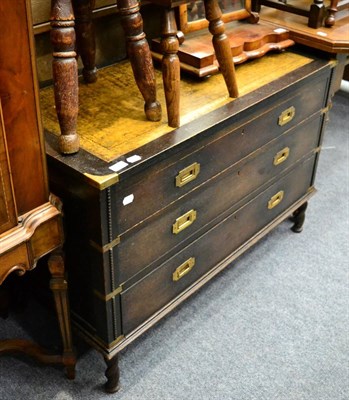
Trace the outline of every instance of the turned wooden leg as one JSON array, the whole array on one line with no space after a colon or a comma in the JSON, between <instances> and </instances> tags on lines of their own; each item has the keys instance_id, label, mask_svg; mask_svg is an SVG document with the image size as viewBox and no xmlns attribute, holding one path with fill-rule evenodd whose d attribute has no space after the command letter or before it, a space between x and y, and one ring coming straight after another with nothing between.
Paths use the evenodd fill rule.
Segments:
<instances>
[{"instance_id":1,"label":"turned wooden leg","mask_svg":"<svg viewBox=\"0 0 349 400\"><path fill-rule=\"evenodd\" d=\"M75 48L74 16L71 4L71 0L53 0L51 14L51 40L53 48L53 75L56 109L61 131L61 135L59 141L60 147L60 151L65 154L69 154L76 153L79 149L79 138L77 132L78 100L78 73Z\"/></svg>"},{"instance_id":2,"label":"turned wooden leg","mask_svg":"<svg viewBox=\"0 0 349 400\"><path fill-rule=\"evenodd\" d=\"M95 0L73 0L73 6L75 17L75 25L77 48L78 55L80 56L84 67L82 73L84 79L86 83L94 83L97 79L97 69L95 63L96 50L94 26L92 19L92 12L95 4Z\"/></svg>"},{"instance_id":3,"label":"turned wooden leg","mask_svg":"<svg viewBox=\"0 0 349 400\"><path fill-rule=\"evenodd\" d=\"M52 276L50 283L50 287L53 293L61 334L63 345L63 350L62 361L65 366L67 371L67 375L69 379L74 379L75 375L75 371L76 357L73 348L72 339L70 318L67 291L67 283L64 278L64 260L61 251L54 251L51 255L48 261L49 270Z\"/></svg>"},{"instance_id":4,"label":"turned wooden leg","mask_svg":"<svg viewBox=\"0 0 349 400\"><path fill-rule=\"evenodd\" d=\"M174 9L165 9L164 14L161 36L161 46L163 55L162 64L162 68L163 82L165 94L168 120L168 125L172 127L179 127L180 123L180 62L177 54L179 47L179 41L177 35L177 27L175 19Z\"/></svg>"},{"instance_id":5,"label":"turned wooden leg","mask_svg":"<svg viewBox=\"0 0 349 400\"><path fill-rule=\"evenodd\" d=\"M213 44L220 69L224 78L230 97L238 97L238 88L236 79L235 70L229 39L225 33L225 27L221 18L222 14L217 0L204 0L206 18L209 22L209 30L213 36Z\"/></svg>"},{"instance_id":6,"label":"turned wooden leg","mask_svg":"<svg viewBox=\"0 0 349 400\"><path fill-rule=\"evenodd\" d=\"M294 224L291 228L292 231L298 233L302 232L304 222L305 218L305 212L307 208L308 203L306 202L298 208L293 214L292 216L292 220L294 223Z\"/></svg>"},{"instance_id":7,"label":"turned wooden leg","mask_svg":"<svg viewBox=\"0 0 349 400\"><path fill-rule=\"evenodd\" d=\"M328 27L332 27L335 23L335 15L337 11L338 0L331 0L330 6L331 7L327 8L327 16L325 19L325 26Z\"/></svg>"},{"instance_id":8,"label":"turned wooden leg","mask_svg":"<svg viewBox=\"0 0 349 400\"><path fill-rule=\"evenodd\" d=\"M122 25L126 36L128 55L130 59L135 79L139 89L145 101L145 113L148 120L157 121L161 120L161 105L156 99L156 92L155 73L149 46L143 31L143 21L139 9L139 2L136 0L118 0L118 7L120 12Z\"/></svg>"},{"instance_id":9,"label":"turned wooden leg","mask_svg":"<svg viewBox=\"0 0 349 400\"><path fill-rule=\"evenodd\" d=\"M109 393L113 393L117 392L120 388L119 381L120 375L118 363L118 354L113 357L114 358L109 359L105 356L105 361L107 365L107 368L105 374L107 381L105 385L105 390Z\"/></svg>"},{"instance_id":10,"label":"turned wooden leg","mask_svg":"<svg viewBox=\"0 0 349 400\"><path fill-rule=\"evenodd\" d=\"M261 5L260 0L251 0L251 9L253 12L260 13L261 9Z\"/></svg>"},{"instance_id":11,"label":"turned wooden leg","mask_svg":"<svg viewBox=\"0 0 349 400\"><path fill-rule=\"evenodd\" d=\"M308 22L308 26L312 28L318 28L323 25L322 24L325 17L326 11L325 4L324 6L323 0L313 0L315 1L311 4L309 17Z\"/></svg>"}]
</instances>

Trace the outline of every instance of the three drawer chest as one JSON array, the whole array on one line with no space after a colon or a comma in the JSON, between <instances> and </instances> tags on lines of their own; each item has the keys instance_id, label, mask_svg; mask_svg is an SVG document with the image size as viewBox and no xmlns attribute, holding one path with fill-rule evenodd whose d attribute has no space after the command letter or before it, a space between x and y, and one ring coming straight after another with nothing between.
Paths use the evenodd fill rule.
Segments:
<instances>
[{"instance_id":1,"label":"three drawer chest","mask_svg":"<svg viewBox=\"0 0 349 400\"><path fill-rule=\"evenodd\" d=\"M66 230L66 263L68 268L72 318L75 328L89 343L103 354L107 363L107 392L117 391L119 376L117 357L119 352L217 274L283 220L291 216L294 220L293 231L301 231L308 199L313 195L316 169L327 112L330 104L336 61L305 54L297 49L279 54L272 54L238 67L237 74L240 97L234 100L227 97L222 77L218 75L200 82L184 77L181 82L181 100L182 126L177 129L169 128L165 121L154 123L145 120L141 108L133 104L132 88L120 76L127 76L129 65L121 64L103 69L95 86L81 86L79 125L82 149L74 156L61 156L59 150L50 89L42 90L42 98L51 190L63 200Z\"/></svg>"}]
</instances>

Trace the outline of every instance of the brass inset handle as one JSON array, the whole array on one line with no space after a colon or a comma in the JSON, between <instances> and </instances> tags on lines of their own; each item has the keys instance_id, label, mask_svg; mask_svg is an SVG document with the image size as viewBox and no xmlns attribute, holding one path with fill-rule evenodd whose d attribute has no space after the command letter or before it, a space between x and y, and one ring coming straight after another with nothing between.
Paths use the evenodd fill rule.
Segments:
<instances>
[{"instance_id":1,"label":"brass inset handle","mask_svg":"<svg viewBox=\"0 0 349 400\"><path fill-rule=\"evenodd\" d=\"M296 111L294 106L292 106L287 109L283 111L280 115L278 120L278 124L281 126L285 125L291 121L294 118Z\"/></svg>"},{"instance_id":2,"label":"brass inset handle","mask_svg":"<svg viewBox=\"0 0 349 400\"><path fill-rule=\"evenodd\" d=\"M176 177L175 182L176 180L176 185L177 187L181 187L195 179L196 179L200 171L200 164L196 162L180 171Z\"/></svg>"},{"instance_id":3,"label":"brass inset handle","mask_svg":"<svg viewBox=\"0 0 349 400\"><path fill-rule=\"evenodd\" d=\"M272 196L268 202L268 209L271 209L275 207L279 204L280 204L283 199L284 195L284 191L280 191L273 196Z\"/></svg>"},{"instance_id":4,"label":"brass inset handle","mask_svg":"<svg viewBox=\"0 0 349 400\"><path fill-rule=\"evenodd\" d=\"M285 147L285 148L278 152L274 157L274 159L273 164L276 166L284 162L288 158L290 151L291 150L287 147Z\"/></svg>"},{"instance_id":5,"label":"brass inset handle","mask_svg":"<svg viewBox=\"0 0 349 400\"><path fill-rule=\"evenodd\" d=\"M196 211L192 209L184 214L178 218L176 220L172 227L172 233L177 234L185 229L191 225L196 219L197 213Z\"/></svg>"},{"instance_id":6,"label":"brass inset handle","mask_svg":"<svg viewBox=\"0 0 349 400\"><path fill-rule=\"evenodd\" d=\"M172 281L177 281L190 272L193 268L195 264L195 257L191 257L177 268L173 273L172 279L174 280Z\"/></svg>"}]
</instances>

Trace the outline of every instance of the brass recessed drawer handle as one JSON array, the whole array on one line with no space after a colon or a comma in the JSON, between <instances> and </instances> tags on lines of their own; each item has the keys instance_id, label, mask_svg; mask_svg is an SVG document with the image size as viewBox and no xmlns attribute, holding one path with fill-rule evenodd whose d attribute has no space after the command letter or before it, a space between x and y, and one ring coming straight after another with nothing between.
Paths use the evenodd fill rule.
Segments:
<instances>
[{"instance_id":1,"label":"brass recessed drawer handle","mask_svg":"<svg viewBox=\"0 0 349 400\"><path fill-rule=\"evenodd\" d=\"M198 175L200 171L200 164L196 162L180 171L176 177L175 182L176 180L176 185L177 187L181 187L197 178Z\"/></svg>"},{"instance_id":2,"label":"brass recessed drawer handle","mask_svg":"<svg viewBox=\"0 0 349 400\"><path fill-rule=\"evenodd\" d=\"M280 204L283 199L284 195L284 191L280 191L273 196L272 196L268 202L268 209L271 209L275 207L279 204Z\"/></svg>"},{"instance_id":3,"label":"brass recessed drawer handle","mask_svg":"<svg viewBox=\"0 0 349 400\"><path fill-rule=\"evenodd\" d=\"M276 166L284 162L289 157L290 149L287 147L285 147L285 148L278 152L274 157L274 159L273 164Z\"/></svg>"},{"instance_id":4,"label":"brass recessed drawer handle","mask_svg":"<svg viewBox=\"0 0 349 400\"><path fill-rule=\"evenodd\" d=\"M191 225L196 219L197 213L196 211L192 209L184 214L178 218L176 220L172 227L172 233L177 234L185 229Z\"/></svg>"},{"instance_id":5,"label":"brass recessed drawer handle","mask_svg":"<svg viewBox=\"0 0 349 400\"><path fill-rule=\"evenodd\" d=\"M187 274L192 270L195 265L195 257L191 257L177 268L173 273L172 279L174 280L172 281L177 281Z\"/></svg>"},{"instance_id":6,"label":"brass recessed drawer handle","mask_svg":"<svg viewBox=\"0 0 349 400\"><path fill-rule=\"evenodd\" d=\"M278 120L278 124L281 126L285 125L291 121L294 118L296 111L294 106L292 106L287 109L283 111L280 115Z\"/></svg>"}]
</instances>

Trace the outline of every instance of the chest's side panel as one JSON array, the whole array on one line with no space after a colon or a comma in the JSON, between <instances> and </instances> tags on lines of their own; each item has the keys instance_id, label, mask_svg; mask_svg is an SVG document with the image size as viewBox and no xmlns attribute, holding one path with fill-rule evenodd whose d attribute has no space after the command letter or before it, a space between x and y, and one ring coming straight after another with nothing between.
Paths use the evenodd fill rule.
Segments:
<instances>
[{"instance_id":1,"label":"chest's side panel","mask_svg":"<svg viewBox=\"0 0 349 400\"><path fill-rule=\"evenodd\" d=\"M12 183L10 173L5 133L3 122L2 114L1 101L0 103L0 234L5 231L16 225L17 217L16 219L15 205L13 196Z\"/></svg>"}]
</instances>

